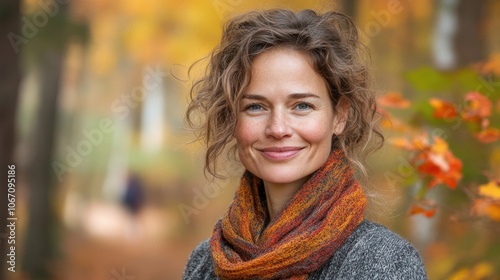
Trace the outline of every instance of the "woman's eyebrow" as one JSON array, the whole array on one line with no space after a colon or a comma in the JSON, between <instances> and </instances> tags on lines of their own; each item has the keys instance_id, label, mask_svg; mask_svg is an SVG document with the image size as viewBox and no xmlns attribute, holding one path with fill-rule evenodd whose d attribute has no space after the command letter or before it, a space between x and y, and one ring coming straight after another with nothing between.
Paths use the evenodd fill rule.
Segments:
<instances>
[{"instance_id":1,"label":"woman's eyebrow","mask_svg":"<svg viewBox=\"0 0 500 280\"><path fill-rule=\"evenodd\" d=\"M312 97L315 98L321 98L317 95L312 93L295 93L291 94L287 97L294 99L299 99Z\"/></svg>"},{"instance_id":2,"label":"woman's eyebrow","mask_svg":"<svg viewBox=\"0 0 500 280\"><path fill-rule=\"evenodd\" d=\"M262 100L266 100L266 98L265 97L261 95L250 94L246 94L241 98L245 99Z\"/></svg>"},{"instance_id":3,"label":"woman's eyebrow","mask_svg":"<svg viewBox=\"0 0 500 280\"><path fill-rule=\"evenodd\" d=\"M293 99L297 99L308 98L312 97L313 98L321 98L317 95L312 93L294 93L289 95L288 94L288 98ZM263 100L267 100L267 98L261 95L251 94L247 94L242 97L244 99Z\"/></svg>"}]
</instances>

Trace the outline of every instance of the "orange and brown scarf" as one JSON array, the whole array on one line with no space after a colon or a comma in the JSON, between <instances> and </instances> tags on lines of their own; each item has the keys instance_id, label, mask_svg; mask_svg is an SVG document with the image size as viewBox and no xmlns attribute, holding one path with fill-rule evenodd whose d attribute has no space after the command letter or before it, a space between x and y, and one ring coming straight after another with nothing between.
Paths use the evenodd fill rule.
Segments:
<instances>
[{"instance_id":1,"label":"orange and brown scarf","mask_svg":"<svg viewBox=\"0 0 500 280\"><path fill-rule=\"evenodd\" d=\"M341 150L334 150L326 162L304 185L272 220L269 219L262 180L246 171L228 211L216 225L210 241L210 246L217 276L223 279L280 279L284 278L305 279L308 274L316 270L332 257L336 250L340 248L358 225L362 222L366 205L366 199L359 183L355 180L352 167Z\"/></svg>"}]
</instances>

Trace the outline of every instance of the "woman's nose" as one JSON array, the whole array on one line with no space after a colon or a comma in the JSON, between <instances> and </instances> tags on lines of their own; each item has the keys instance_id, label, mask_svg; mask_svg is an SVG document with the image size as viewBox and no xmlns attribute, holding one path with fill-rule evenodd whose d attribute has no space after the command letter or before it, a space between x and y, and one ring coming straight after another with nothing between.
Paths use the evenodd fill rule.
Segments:
<instances>
[{"instance_id":1,"label":"woman's nose","mask_svg":"<svg viewBox=\"0 0 500 280\"><path fill-rule=\"evenodd\" d=\"M272 112L268 121L266 128L266 135L274 138L279 139L292 135L292 129L289 123L288 117L286 113L281 110L277 110Z\"/></svg>"}]
</instances>

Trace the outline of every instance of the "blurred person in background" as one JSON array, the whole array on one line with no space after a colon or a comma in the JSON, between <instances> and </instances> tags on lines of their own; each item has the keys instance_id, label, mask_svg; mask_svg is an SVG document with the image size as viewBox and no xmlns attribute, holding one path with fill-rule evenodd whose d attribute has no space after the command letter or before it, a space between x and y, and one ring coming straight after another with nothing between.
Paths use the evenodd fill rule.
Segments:
<instances>
[{"instance_id":1,"label":"blurred person in background","mask_svg":"<svg viewBox=\"0 0 500 280\"><path fill-rule=\"evenodd\" d=\"M125 191L122 198L122 202L124 206L127 210L130 215L130 221L128 230L127 234L129 238L135 240L141 236L141 230L139 222L139 217L140 211L144 205L145 199L144 187L139 175L131 171L127 176Z\"/></svg>"},{"instance_id":2,"label":"blurred person in background","mask_svg":"<svg viewBox=\"0 0 500 280\"><path fill-rule=\"evenodd\" d=\"M202 139L208 144L204 167L212 176L220 177L216 167L216 161L230 144L234 143L234 148L245 170L232 203L223 217L216 224L211 237L193 250L185 268L183 279L427 279L425 268L419 253L409 242L383 226L365 219L366 197L354 175L354 167L366 174L363 164L364 157L381 146L384 140L377 126L378 115L369 72L356 28L348 16L335 12L319 14L314 11L267 10L247 13L230 20L225 27L220 45L212 52L206 75L192 86L191 101L186 116L190 125L200 129ZM192 121L201 115L203 122Z\"/></svg>"}]
</instances>

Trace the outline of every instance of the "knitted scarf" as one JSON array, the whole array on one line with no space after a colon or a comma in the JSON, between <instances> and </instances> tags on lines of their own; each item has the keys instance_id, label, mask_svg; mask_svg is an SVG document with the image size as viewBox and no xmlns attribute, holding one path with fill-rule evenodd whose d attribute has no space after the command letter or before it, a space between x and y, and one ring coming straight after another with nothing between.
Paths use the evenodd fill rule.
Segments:
<instances>
[{"instance_id":1,"label":"knitted scarf","mask_svg":"<svg viewBox=\"0 0 500 280\"><path fill-rule=\"evenodd\" d=\"M366 199L359 183L355 180L352 167L341 150L334 150L322 167L313 173L311 177L274 218L270 220L265 199L265 193L262 180L247 171L244 173L234 199L227 212L216 225L210 240L210 246L217 276L222 279L306 279L308 274L318 269L330 259L362 221L366 204Z\"/></svg>"}]
</instances>

